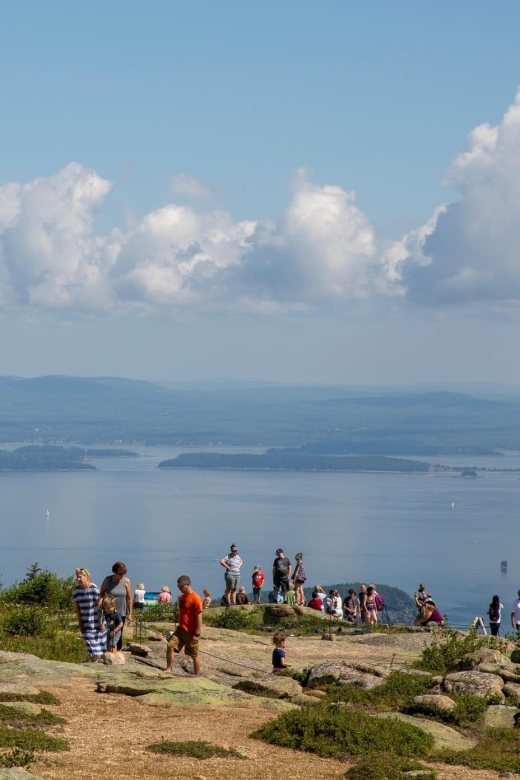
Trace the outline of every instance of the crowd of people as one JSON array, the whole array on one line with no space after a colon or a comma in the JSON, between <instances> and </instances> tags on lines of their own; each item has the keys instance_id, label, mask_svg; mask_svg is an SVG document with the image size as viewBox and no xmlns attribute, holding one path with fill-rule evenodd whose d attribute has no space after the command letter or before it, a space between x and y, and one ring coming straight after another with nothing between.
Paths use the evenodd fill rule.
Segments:
<instances>
[{"instance_id":1,"label":"crowd of people","mask_svg":"<svg viewBox=\"0 0 520 780\"><path fill-rule=\"evenodd\" d=\"M112 567L112 572L104 578L100 588L92 582L89 570L79 567L75 571L77 585L73 594L79 625L91 661L98 661L103 653L122 650L125 623L132 620L133 611L143 611L145 604L145 583L139 583L133 593L125 564L119 560ZM272 585L267 598L269 602L305 606L351 624L377 625L386 610L384 599L373 584L361 585L358 593L351 587L343 600L338 590L331 588L328 593L319 585L314 586L311 599L307 602L304 589L307 578L302 553L296 553L294 567L282 548L277 548L272 568ZM179 612L176 630L167 635L166 671L171 671L175 656L183 650L193 661L195 675L200 674L199 641L203 626L202 611L213 603L210 591L204 588L202 599L192 588L190 579L186 574L177 579ZM239 555L237 545L231 544L229 553L219 561L225 571L225 589L221 604L229 608L238 604L261 603L263 590L267 577L260 565L255 565L251 577L252 602L240 580L243 562ZM444 620L431 594L427 591L425 583L421 583L413 597L418 611L413 625L444 625ZM498 595L494 595L487 612L491 634L497 636L500 630L503 607ZM279 670L285 666L285 636L277 632L274 637L273 670ZM511 611L511 626L520 632L520 589ZM173 599L169 587L163 584L157 599L160 604L171 604ZM477 618L480 624L484 627L483 619Z\"/></svg>"}]
</instances>

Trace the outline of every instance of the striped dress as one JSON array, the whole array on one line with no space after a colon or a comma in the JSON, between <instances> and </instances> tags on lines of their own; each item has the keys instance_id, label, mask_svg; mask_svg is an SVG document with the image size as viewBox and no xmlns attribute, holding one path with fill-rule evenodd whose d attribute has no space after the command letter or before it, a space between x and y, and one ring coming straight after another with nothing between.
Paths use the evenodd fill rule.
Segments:
<instances>
[{"instance_id":1,"label":"striped dress","mask_svg":"<svg viewBox=\"0 0 520 780\"><path fill-rule=\"evenodd\" d=\"M77 587L74 591L73 596L73 600L79 607L83 627L83 631L82 635L88 650L89 656L98 656L105 652L107 644L107 634L100 631L96 602L100 596L100 592L96 584L91 583L88 588L83 588Z\"/></svg>"}]
</instances>

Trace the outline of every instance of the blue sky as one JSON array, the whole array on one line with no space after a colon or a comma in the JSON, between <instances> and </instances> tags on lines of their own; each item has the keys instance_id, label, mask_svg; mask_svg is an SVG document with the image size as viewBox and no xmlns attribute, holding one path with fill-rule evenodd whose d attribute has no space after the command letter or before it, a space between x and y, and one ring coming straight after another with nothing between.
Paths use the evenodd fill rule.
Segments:
<instances>
[{"instance_id":1,"label":"blue sky","mask_svg":"<svg viewBox=\"0 0 520 780\"><path fill-rule=\"evenodd\" d=\"M0 2L0 96L3 118L0 129L0 297L3 313L0 353L4 372L29 376L42 373L114 374L171 380L220 376L296 381L364 382L494 380L520 383L520 371L509 360L517 340L520 276L517 237L520 119L503 120L520 83L519 6L516 2L359 3L271 2L40 3ZM489 127L468 143L467 135L485 122ZM436 209L451 204L439 217Z\"/></svg>"}]
</instances>

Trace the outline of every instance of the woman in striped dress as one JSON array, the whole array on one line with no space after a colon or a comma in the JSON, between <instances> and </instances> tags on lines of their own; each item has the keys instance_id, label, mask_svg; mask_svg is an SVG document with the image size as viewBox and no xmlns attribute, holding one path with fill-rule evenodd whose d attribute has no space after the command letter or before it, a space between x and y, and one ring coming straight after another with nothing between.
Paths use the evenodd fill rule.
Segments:
<instances>
[{"instance_id":1,"label":"woman in striped dress","mask_svg":"<svg viewBox=\"0 0 520 780\"><path fill-rule=\"evenodd\" d=\"M107 634L101 630L98 615L97 608L100 603L100 592L97 586L91 582L89 570L78 567L75 571L77 585L72 597L75 604L78 620L79 629L85 642L91 662L98 661L102 653L106 651L107 639Z\"/></svg>"}]
</instances>

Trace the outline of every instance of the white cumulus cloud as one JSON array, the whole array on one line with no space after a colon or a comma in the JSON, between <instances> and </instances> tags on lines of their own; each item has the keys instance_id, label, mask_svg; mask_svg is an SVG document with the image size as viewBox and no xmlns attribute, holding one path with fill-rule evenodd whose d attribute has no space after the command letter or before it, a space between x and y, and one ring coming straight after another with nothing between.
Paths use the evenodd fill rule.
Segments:
<instances>
[{"instance_id":1,"label":"white cumulus cloud","mask_svg":"<svg viewBox=\"0 0 520 780\"><path fill-rule=\"evenodd\" d=\"M424 304L466 303L517 304L520 300L520 90L498 126L482 124L470 133L466 147L454 160L445 178L446 184L459 190L461 199L438 208L428 223L404 238L393 250L399 255L398 268L410 299Z\"/></svg>"}]
</instances>

